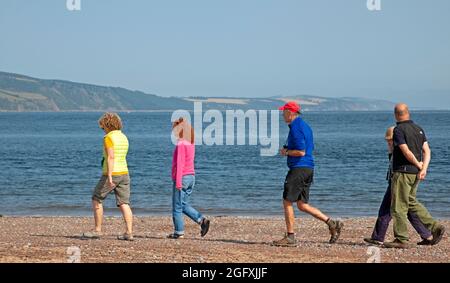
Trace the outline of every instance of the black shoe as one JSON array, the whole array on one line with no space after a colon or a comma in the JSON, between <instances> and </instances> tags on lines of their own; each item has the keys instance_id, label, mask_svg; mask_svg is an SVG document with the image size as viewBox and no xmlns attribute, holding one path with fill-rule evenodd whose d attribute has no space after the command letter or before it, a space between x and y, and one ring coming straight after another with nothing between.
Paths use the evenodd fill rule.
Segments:
<instances>
[{"instance_id":1,"label":"black shoe","mask_svg":"<svg viewBox=\"0 0 450 283\"><path fill-rule=\"evenodd\" d=\"M167 237L167 238L172 239L183 239L184 237L184 235L179 235L181 234L172 233L174 234L169 234Z\"/></svg>"},{"instance_id":2,"label":"black shoe","mask_svg":"<svg viewBox=\"0 0 450 283\"><path fill-rule=\"evenodd\" d=\"M432 232L433 238L431 241L431 245L435 245L439 243L442 239L443 236L445 232L445 227L442 225L438 225L438 227Z\"/></svg>"},{"instance_id":3,"label":"black shoe","mask_svg":"<svg viewBox=\"0 0 450 283\"><path fill-rule=\"evenodd\" d=\"M424 239L422 241L417 243L417 245L421 245L426 246L432 245L432 240Z\"/></svg>"},{"instance_id":4,"label":"black shoe","mask_svg":"<svg viewBox=\"0 0 450 283\"><path fill-rule=\"evenodd\" d=\"M210 220L209 220L205 218L202 220L201 227L201 237L203 237L208 233L210 224Z\"/></svg>"}]
</instances>

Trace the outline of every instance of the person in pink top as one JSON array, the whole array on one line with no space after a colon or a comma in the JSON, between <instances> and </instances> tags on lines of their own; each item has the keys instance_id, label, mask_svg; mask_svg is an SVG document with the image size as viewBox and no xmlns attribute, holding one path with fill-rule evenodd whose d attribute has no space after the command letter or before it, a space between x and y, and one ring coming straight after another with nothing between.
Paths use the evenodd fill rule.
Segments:
<instances>
[{"instance_id":1,"label":"person in pink top","mask_svg":"<svg viewBox=\"0 0 450 283\"><path fill-rule=\"evenodd\" d=\"M168 238L178 239L184 237L184 226L183 213L201 226L201 236L204 237L207 233L209 231L210 221L189 204L189 199L195 184L195 173L194 164L195 154L194 133L193 129L184 118L180 118L174 122L172 130L174 135L177 139L177 144L173 153L172 170L173 189L172 206L172 212L174 228L174 233L170 234Z\"/></svg>"}]
</instances>

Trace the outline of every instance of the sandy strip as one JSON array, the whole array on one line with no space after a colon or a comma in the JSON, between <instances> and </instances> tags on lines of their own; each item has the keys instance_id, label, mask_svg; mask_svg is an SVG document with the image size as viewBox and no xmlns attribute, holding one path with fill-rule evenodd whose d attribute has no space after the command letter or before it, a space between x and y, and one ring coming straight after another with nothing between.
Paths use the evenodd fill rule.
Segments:
<instances>
[{"instance_id":1,"label":"sandy strip","mask_svg":"<svg viewBox=\"0 0 450 283\"><path fill-rule=\"evenodd\" d=\"M0 217L0 262L68 262L67 249L72 246L79 247L81 256L80 262L165 262L173 263L230 262L262 263L275 262L347 262L364 263L369 259L368 246L361 240L370 234L376 218L362 218L344 219L345 228L337 244L331 245L327 243L329 238L327 226L310 217L297 218L297 238L300 244L295 248L272 247L270 243L284 235L284 222L282 218L226 217L211 217L211 230L205 238L200 237L199 227L186 219L186 238L181 240L166 239L166 235L172 231L171 217L135 217L135 230L136 240L132 242L119 241L115 238L123 228L121 217L107 217L104 222L105 237L98 240L84 240L77 237L83 232L91 230L93 222L92 218L80 217ZM433 247L418 246L407 250L379 249L381 262L450 262L450 247L447 234L441 243ZM420 239L410 226L411 243ZM440 222L450 231L450 220ZM392 240L392 228L389 228L388 240Z\"/></svg>"}]
</instances>

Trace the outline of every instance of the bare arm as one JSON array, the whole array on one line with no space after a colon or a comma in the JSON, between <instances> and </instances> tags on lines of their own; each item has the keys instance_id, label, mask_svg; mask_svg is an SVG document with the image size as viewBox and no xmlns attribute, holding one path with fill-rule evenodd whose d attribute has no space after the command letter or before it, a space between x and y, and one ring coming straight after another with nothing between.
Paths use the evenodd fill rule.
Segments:
<instances>
[{"instance_id":1,"label":"bare arm","mask_svg":"<svg viewBox=\"0 0 450 283\"><path fill-rule=\"evenodd\" d=\"M303 150L288 150L287 152L287 156L300 157L302 157L306 155L305 151Z\"/></svg>"},{"instance_id":2,"label":"bare arm","mask_svg":"<svg viewBox=\"0 0 450 283\"><path fill-rule=\"evenodd\" d=\"M408 161L421 170L422 168L422 163L418 161L407 145L408 144L400 144L399 147L404 155Z\"/></svg>"},{"instance_id":3,"label":"bare arm","mask_svg":"<svg viewBox=\"0 0 450 283\"><path fill-rule=\"evenodd\" d=\"M423 158L424 156L423 165L423 170L427 170L429 166L429 164L431 160L431 150L429 146L428 142L425 142L423 148Z\"/></svg>"},{"instance_id":4,"label":"bare arm","mask_svg":"<svg viewBox=\"0 0 450 283\"><path fill-rule=\"evenodd\" d=\"M428 142L425 142L423 146L423 166L420 172L419 173L419 178L420 180L424 180L426 177L429 164L431 160L431 150L429 146Z\"/></svg>"},{"instance_id":5,"label":"bare arm","mask_svg":"<svg viewBox=\"0 0 450 283\"><path fill-rule=\"evenodd\" d=\"M306 154L304 150L289 150L285 148L281 148L283 149L280 149L280 153L282 156L286 156L301 157L305 156Z\"/></svg>"},{"instance_id":6,"label":"bare arm","mask_svg":"<svg viewBox=\"0 0 450 283\"><path fill-rule=\"evenodd\" d=\"M112 147L108 148L106 148L107 160L107 172L108 180L111 186L113 186L112 175L114 168L114 151Z\"/></svg>"}]
</instances>

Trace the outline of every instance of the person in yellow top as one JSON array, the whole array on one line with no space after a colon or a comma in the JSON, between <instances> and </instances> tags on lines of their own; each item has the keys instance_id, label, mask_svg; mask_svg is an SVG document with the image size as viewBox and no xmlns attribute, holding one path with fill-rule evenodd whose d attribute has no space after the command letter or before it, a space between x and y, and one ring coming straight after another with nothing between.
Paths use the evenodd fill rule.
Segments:
<instances>
[{"instance_id":1,"label":"person in yellow top","mask_svg":"<svg viewBox=\"0 0 450 283\"><path fill-rule=\"evenodd\" d=\"M126 232L117 238L121 240L133 240L132 225L132 212L130 206L130 180L126 158L129 145L127 137L122 132L122 121L118 114L114 113L106 113L98 120L99 125L105 132L103 149L102 172L102 176L95 189L92 198L92 205L94 213L95 227L95 231L84 233L82 237L89 238L100 238L102 234L103 206L102 203L110 192L114 191L117 205L121 209L126 226Z\"/></svg>"}]
</instances>

